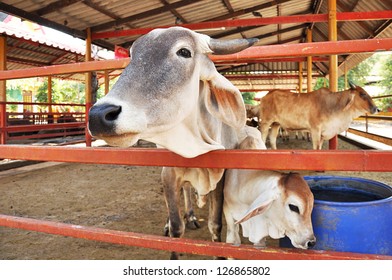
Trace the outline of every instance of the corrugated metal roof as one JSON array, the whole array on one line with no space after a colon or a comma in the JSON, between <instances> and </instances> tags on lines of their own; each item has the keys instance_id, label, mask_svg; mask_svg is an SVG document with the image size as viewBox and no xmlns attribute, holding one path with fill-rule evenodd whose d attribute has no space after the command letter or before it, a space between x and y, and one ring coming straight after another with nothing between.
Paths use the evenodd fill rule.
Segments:
<instances>
[{"instance_id":1,"label":"corrugated metal roof","mask_svg":"<svg viewBox=\"0 0 392 280\"><path fill-rule=\"evenodd\" d=\"M174 25L179 22L186 23L192 23L239 18L272 17L279 16L318 13L327 13L328 1L324 0L198 0L147 0L143 1L105 0L49 0L3 0L0 4L0 11L18 15L45 25L51 25L56 28L79 37L84 37L86 28L90 27L95 31L105 31ZM314 24L285 24L240 28L227 28L223 30L198 30L215 38L228 39L246 37L261 37L260 45L299 43L305 41L305 28L313 26L313 41L328 41L328 23L316 23ZM391 21L339 22L338 35L339 40L391 37L392 28ZM218 65L219 71L248 71L255 69L262 71L298 71L298 62L264 62L260 63L239 66L237 65ZM337 2L337 12L392 10L392 1L347 0ZM112 48L116 45L129 47L138 36L129 36L116 38L102 39L94 43L102 46ZM348 56L340 56L340 69L344 69L344 63L351 69L370 54L356 54ZM329 66L327 60L313 62L313 69L315 73L327 74ZM282 81L273 80L269 83L275 86L280 83L286 86ZM269 81L259 81L263 84Z\"/></svg>"}]
</instances>

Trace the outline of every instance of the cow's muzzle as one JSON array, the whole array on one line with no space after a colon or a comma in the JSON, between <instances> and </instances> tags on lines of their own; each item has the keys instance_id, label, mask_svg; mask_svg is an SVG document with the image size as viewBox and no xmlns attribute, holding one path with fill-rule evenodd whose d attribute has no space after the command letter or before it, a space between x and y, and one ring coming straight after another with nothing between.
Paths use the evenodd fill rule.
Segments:
<instances>
[{"instance_id":1,"label":"cow's muzzle","mask_svg":"<svg viewBox=\"0 0 392 280\"><path fill-rule=\"evenodd\" d=\"M308 241L306 245L308 249L313 248L316 244L316 240L315 239L313 240Z\"/></svg>"},{"instance_id":2,"label":"cow's muzzle","mask_svg":"<svg viewBox=\"0 0 392 280\"><path fill-rule=\"evenodd\" d=\"M97 104L92 107L89 112L89 125L88 123L90 133L94 136L100 136L98 135L109 136L115 134L115 123L119 116L122 110L121 106L109 104Z\"/></svg>"}]
</instances>

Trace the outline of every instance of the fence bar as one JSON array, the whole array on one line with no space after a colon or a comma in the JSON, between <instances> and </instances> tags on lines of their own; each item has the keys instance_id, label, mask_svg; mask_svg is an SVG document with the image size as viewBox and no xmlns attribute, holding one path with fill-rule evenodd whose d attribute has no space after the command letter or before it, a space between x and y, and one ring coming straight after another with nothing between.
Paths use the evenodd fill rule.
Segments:
<instances>
[{"instance_id":1,"label":"fence bar","mask_svg":"<svg viewBox=\"0 0 392 280\"><path fill-rule=\"evenodd\" d=\"M383 38L379 39L351 40L344 41L291 44L260 46L251 47L239 53L228 55L210 55L210 57L215 63L235 60L238 63L256 59L271 58L273 59L287 57L301 57L330 54L342 54L368 52L383 51L392 50L392 38ZM101 71L125 68L130 62L129 58L120 59L99 61L93 61L85 62L24 69L0 71L0 80L26 78L63 74L78 73L92 71Z\"/></svg>"},{"instance_id":2,"label":"fence bar","mask_svg":"<svg viewBox=\"0 0 392 280\"><path fill-rule=\"evenodd\" d=\"M384 151L360 150L344 150L334 151L324 150L320 151L312 150L227 150L215 151L193 158L184 158L174 153L164 149L144 148L133 148L125 149L104 147L96 148L35 146L21 145L0 145L0 158L26 160L66 162L101 164L111 164L145 166L172 166L196 168L227 168L277 170L312 170L319 171L323 170L334 171L363 171L386 172L392 171L392 165L387 163L392 162L392 152Z\"/></svg>"},{"instance_id":3,"label":"fence bar","mask_svg":"<svg viewBox=\"0 0 392 280\"><path fill-rule=\"evenodd\" d=\"M286 24L299 23L322 22L328 22L328 14L306 14L304 15L296 15L259 18L241 19L234 19L218 21L193 23L178 25L187 28L195 30L219 28L246 27L249 26L257 26L273 24ZM380 20L392 18L392 11L388 10L383 11L350 12L337 13L337 19L340 21L353 21L376 20ZM127 36L143 35L156 28L167 28L173 26L167 25L169 26L162 26L152 27L133 29L102 32L97 32L92 34L92 39L94 40L104 38L109 38Z\"/></svg>"},{"instance_id":4,"label":"fence bar","mask_svg":"<svg viewBox=\"0 0 392 280\"><path fill-rule=\"evenodd\" d=\"M235 54L225 55L210 55L210 57L214 62L233 61L237 61L237 63L243 62L250 59L272 58L293 57L302 57L326 54L332 55L335 54L343 54L392 50L392 38L383 38L381 39L349 40L343 41L331 41L312 43L290 44L259 46L252 47Z\"/></svg>"},{"instance_id":5,"label":"fence bar","mask_svg":"<svg viewBox=\"0 0 392 280\"><path fill-rule=\"evenodd\" d=\"M176 252L213 256L218 256L239 259L258 259L281 260L310 260L314 259L321 260L329 260L333 259L338 260L373 259L392 259L392 256L350 253L344 252L321 251L292 249L282 249L274 248L256 249L252 246L247 245L233 246L230 244L187 239L170 238L139 233L127 232L98 228L47 221L38 220L27 218L4 215L0 214L0 226L8 227L59 235L98 241L129 246L136 246L146 248L169 251L173 251L174 247Z\"/></svg>"}]
</instances>

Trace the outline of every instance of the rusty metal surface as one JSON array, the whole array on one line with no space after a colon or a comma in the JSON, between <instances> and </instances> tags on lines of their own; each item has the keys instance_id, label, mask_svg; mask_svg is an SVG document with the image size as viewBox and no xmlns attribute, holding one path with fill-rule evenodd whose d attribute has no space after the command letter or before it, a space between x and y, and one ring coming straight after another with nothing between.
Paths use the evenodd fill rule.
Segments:
<instances>
[{"instance_id":1,"label":"rusty metal surface","mask_svg":"<svg viewBox=\"0 0 392 280\"><path fill-rule=\"evenodd\" d=\"M76 225L18 217L9 216L0 214L0 226L16 228L46 233L79 238L98 241L129 246L136 246L146 248L169 251L173 251L173 247L178 252L212 256L218 256L239 259L258 259L281 260L337 260L372 259L376 260L385 259L392 259L392 256L364 254L360 254L341 252L288 249L271 248L257 249L252 246L247 245L235 246L225 243L216 243L205 241L164 237L130 232L126 232Z\"/></svg>"}]
</instances>

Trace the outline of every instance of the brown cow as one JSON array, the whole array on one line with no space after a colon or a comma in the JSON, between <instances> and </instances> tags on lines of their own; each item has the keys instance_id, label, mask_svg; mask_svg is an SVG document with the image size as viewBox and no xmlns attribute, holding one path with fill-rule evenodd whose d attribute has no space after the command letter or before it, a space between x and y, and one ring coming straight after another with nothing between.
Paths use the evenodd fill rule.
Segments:
<instances>
[{"instance_id":1,"label":"brown cow","mask_svg":"<svg viewBox=\"0 0 392 280\"><path fill-rule=\"evenodd\" d=\"M276 137L280 126L288 130L309 130L312 138L313 149L321 149L324 140L329 140L339 133L346 131L353 119L358 117L363 114L368 113L374 114L379 111L367 92L362 88L350 83L350 89L340 92L332 92L326 88L322 88L313 92L300 94L291 92L287 90L273 90L261 99L260 104L260 123L263 141L267 138L269 127L271 127L270 136L269 136L271 148L276 150Z\"/></svg>"}]
</instances>

